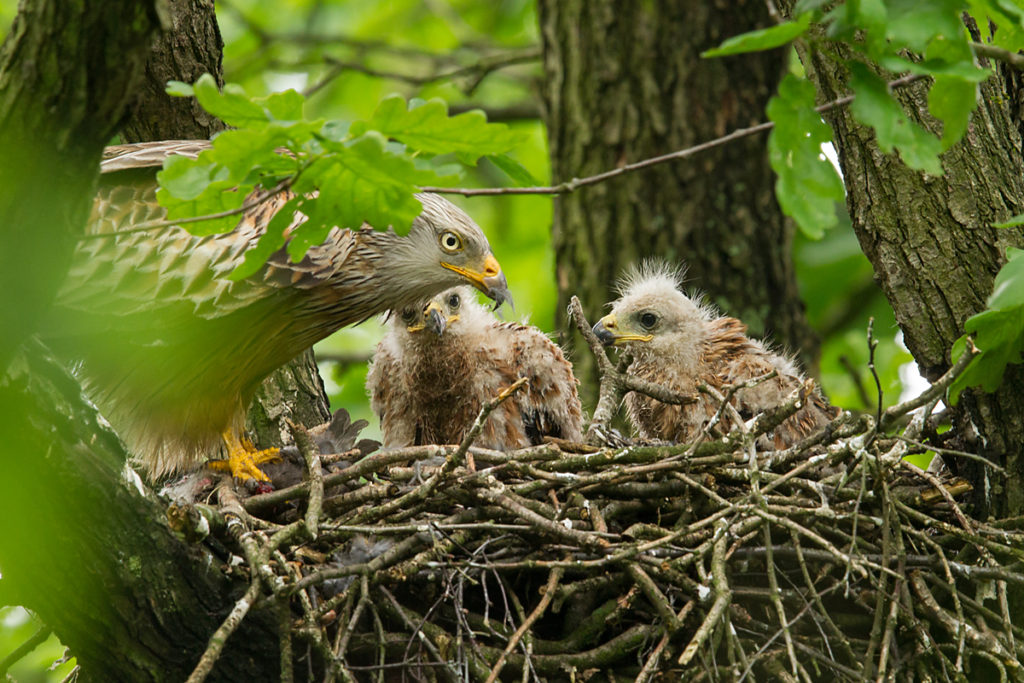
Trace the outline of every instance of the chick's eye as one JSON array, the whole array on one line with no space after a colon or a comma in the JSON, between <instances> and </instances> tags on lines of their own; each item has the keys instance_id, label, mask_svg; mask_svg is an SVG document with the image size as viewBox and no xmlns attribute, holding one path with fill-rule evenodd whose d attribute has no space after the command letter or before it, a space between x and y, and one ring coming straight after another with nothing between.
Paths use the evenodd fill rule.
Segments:
<instances>
[{"instance_id":1,"label":"chick's eye","mask_svg":"<svg viewBox=\"0 0 1024 683\"><path fill-rule=\"evenodd\" d=\"M461 302L460 296L457 294L451 294L448 298L448 306L453 309L458 308Z\"/></svg>"},{"instance_id":2,"label":"chick's eye","mask_svg":"<svg viewBox=\"0 0 1024 683\"><path fill-rule=\"evenodd\" d=\"M639 319L641 325L646 328L650 328L654 326L657 322L657 317L654 313L646 312L641 315Z\"/></svg>"},{"instance_id":3,"label":"chick's eye","mask_svg":"<svg viewBox=\"0 0 1024 683\"><path fill-rule=\"evenodd\" d=\"M447 231L440 235L440 244L443 249L448 252L454 252L460 250L462 247L462 242L459 236L453 232Z\"/></svg>"},{"instance_id":4,"label":"chick's eye","mask_svg":"<svg viewBox=\"0 0 1024 683\"><path fill-rule=\"evenodd\" d=\"M403 322L407 324L412 322L415 317L415 313L414 309L410 308L405 308L401 313L401 318Z\"/></svg>"}]
</instances>

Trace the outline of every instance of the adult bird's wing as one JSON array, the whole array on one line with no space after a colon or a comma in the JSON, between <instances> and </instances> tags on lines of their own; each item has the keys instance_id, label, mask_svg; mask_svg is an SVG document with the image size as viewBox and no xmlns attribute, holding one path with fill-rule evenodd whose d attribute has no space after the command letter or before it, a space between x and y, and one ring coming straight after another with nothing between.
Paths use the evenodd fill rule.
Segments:
<instances>
[{"instance_id":1,"label":"adult bird's wing","mask_svg":"<svg viewBox=\"0 0 1024 683\"><path fill-rule=\"evenodd\" d=\"M229 233L197 237L178 227L165 226L139 230L138 225L163 220L166 211L157 203L155 172L167 156L177 154L194 157L210 145L201 141L173 141L109 147L101 167L104 174L89 223L58 300L62 309L90 314L93 325L117 315L122 330L127 318L142 313L159 313L161 325L173 325L175 319L198 315L205 318L220 317L280 294L284 288L311 289L329 280L343 269L355 245L355 233L349 230L332 229L325 243L311 248L300 262L293 264L283 249L274 254L258 275L236 282L226 279L263 234L270 219L291 197L290 193L262 194L259 204L255 193L246 203L255 204L241 215L238 226ZM293 219L292 227L304 218Z\"/></svg>"}]
</instances>

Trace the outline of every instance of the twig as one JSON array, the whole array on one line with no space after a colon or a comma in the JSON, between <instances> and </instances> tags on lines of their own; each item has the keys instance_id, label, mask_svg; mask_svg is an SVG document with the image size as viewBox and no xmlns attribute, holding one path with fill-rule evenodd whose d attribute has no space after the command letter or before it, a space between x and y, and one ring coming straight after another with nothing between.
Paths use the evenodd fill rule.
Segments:
<instances>
[{"instance_id":1,"label":"twig","mask_svg":"<svg viewBox=\"0 0 1024 683\"><path fill-rule=\"evenodd\" d=\"M494 683L504 666L508 657L528 630L544 613L554 597L556 587L564 572L561 568L551 570L540 601L536 607L522 623L511 638L497 661L491 670L485 683Z\"/></svg>"},{"instance_id":2,"label":"twig","mask_svg":"<svg viewBox=\"0 0 1024 683\"><path fill-rule=\"evenodd\" d=\"M603 182L616 177L664 163L684 159L704 151L715 148L745 137L768 131L774 127L774 123L769 121L745 128L740 128L720 137L680 150L628 164L591 176L576 178L551 186L530 187L476 188L449 188L430 186L419 187L419 191L441 194L456 194L468 196L523 194L565 194L573 192L583 187ZM888 82L888 88L900 88L927 77L919 74L910 74ZM854 95L848 95L816 107L815 110L820 113L848 104L854 100Z\"/></svg>"},{"instance_id":3,"label":"twig","mask_svg":"<svg viewBox=\"0 0 1024 683\"><path fill-rule=\"evenodd\" d=\"M977 56L1001 61L1019 70L1024 70L1024 55L1004 49L994 45L972 41L970 44L971 48Z\"/></svg>"},{"instance_id":4,"label":"twig","mask_svg":"<svg viewBox=\"0 0 1024 683\"><path fill-rule=\"evenodd\" d=\"M972 337L967 337L967 347L962 355L954 365L928 388L918 396L903 403L891 407L883 414L879 423L879 428L884 429L891 425L896 419L928 403L934 399L943 395L947 389L980 352L974 344Z\"/></svg>"},{"instance_id":5,"label":"twig","mask_svg":"<svg viewBox=\"0 0 1024 683\"><path fill-rule=\"evenodd\" d=\"M204 653L185 683L201 683L212 670L223 649L228 638L237 628L259 595L260 589L260 580L254 575L246 592L236 603L231 611L211 637Z\"/></svg>"},{"instance_id":6,"label":"twig","mask_svg":"<svg viewBox=\"0 0 1024 683\"><path fill-rule=\"evenodd\" d=\"M310 490L305 517L305 522L310 536L315 540L318 534L319 520L322 508L324 489L323 473L321 467L320 454L309 433L304 427L294 422L290 419L285 419L295 442L306 463L310 486Z\"/></svg>"},{"instance_id":7,"label":"twig","mask_svg":"<svg viewBox=\"0 0 1024 683\"><path fill-rule=\"evenodd\" d=\"M0 660L0 677L4 677L9 668L15 663L20 660L41 644L46 641L52 632L52 628L44 625L37 629L37 631L2 660Z\"/></svg>"}]
</instances>

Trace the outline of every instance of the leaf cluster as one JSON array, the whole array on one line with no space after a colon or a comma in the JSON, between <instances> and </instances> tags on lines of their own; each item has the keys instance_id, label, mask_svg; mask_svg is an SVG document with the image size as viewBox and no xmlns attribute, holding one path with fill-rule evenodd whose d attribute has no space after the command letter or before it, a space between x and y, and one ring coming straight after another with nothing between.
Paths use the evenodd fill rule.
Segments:
<instances>
[{"instance_id":1,"label":"leaf cluster","mask_svg":"<svg viewBox=\"0 0 1024 683\"><path fill-rule=\"evenodd\" d=\"M943 174L939 155L962 137L977 102L977 86L991 75L993 70L979 67L971 46L971 37L962 18L968 12L979 26L989 26L988 38L994 45L1014 52L1023 45L1024 11L1014 3L991 0L976 1L945 0L923 4L907 0L871 0L833 5L822 0L803 0L795 6L793 20L731 38L703 55L713 57L770 49L796 42L800 48L842 63L849 73L853 100L850 111L856 120L874 130L880 148L887 153L897 152L908 166L931 175ZM821 145L832 140L829 128L822 123L812 87L797 74L789 74L768 106L768 115L775 125L769 143L772 166L778 176L776 191L781 206L807 236L817 238L836 223L835 203L843 198L842 183L835 169L821 156ZM940 135L908 117L891 91L885 73L901 73L930 77L929 114L943 123ZM848 49L836 49L840 43Z\"/></svg>"},{"instance_id":2,"label":"leaf cluster","mask_svg":"<svg viewBox=\"0 0 1024 683\"><path fill-rule=\"evenodd\" d=\"M257 188L273 193L287 189L293 195L284 209L276 213L258 242L232 276L237 279L252 275L270 255L286 245L291 259L299 261L309 247L319 244L333 227L357 229L366 223L379 229L407 230L422 208L414 196L420 185L447 185L456 181L463 165L474 165L483 155L493 159L498 167L518 171L516 162L504 154L521 142L521 135L503 124L488 123L483 113L475 110L450 117L443 100L405 100L399 96L386 97L369 118L348 124L304 117L305 98L292 89L253 99L232 84L219 91L212 77L205 74L193 85L172 81L168 90L172 95L195 96L201 107L233 128L214 138L211 148L194 159L170 156L158 177L161 187L157 195L170 220L210 215L210 219L187 224L193 234L211 234L234 229L238 214ZM296 211L304 219L286 236L285 229L293 223Z\"/></svg>"}]
</instances>

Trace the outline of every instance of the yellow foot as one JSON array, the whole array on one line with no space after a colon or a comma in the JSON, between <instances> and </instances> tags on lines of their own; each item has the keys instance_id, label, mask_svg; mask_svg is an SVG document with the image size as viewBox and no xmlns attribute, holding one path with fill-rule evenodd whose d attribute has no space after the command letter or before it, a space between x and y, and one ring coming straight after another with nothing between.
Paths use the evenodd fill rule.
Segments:
<instances>
[{"instance_id":1,"label":"yellow foot","mask_svg":"<svg viewBox=\"0 0 1024 683\"><path fill-rule=\"evenodd\" d=\"M232 476L243 481L250 479L259 481L270 482L269 477L259 469L258 465L274 461L279 458L279 448L273 448L258 450L246 439L241 439L230 430L226 430L222 435L228 454L228 460L212 461L207 464L213 470L230 472Z\"/></svg>"}]
</instances>

